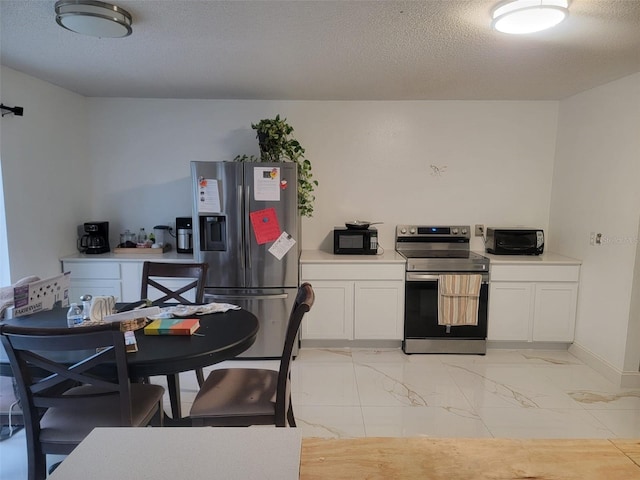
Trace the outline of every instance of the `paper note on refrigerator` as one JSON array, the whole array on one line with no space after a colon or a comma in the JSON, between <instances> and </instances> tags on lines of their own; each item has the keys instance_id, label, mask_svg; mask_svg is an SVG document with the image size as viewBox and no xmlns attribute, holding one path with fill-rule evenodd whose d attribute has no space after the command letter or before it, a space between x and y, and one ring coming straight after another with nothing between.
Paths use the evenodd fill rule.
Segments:
<instances>
[{"instance_id":1,"label":"paper note on refrigerator","mask_svg":"<svg viewBox=\"0 0 640 480\"><path fill-rule=\"evenodd\" d=\"M256 239L258 245L264 244L268 242L274 241L280 237L281 233L276 212L274 208L269 208L249 213L250 217Z\"/></svg>"},{"instance_id":2,"label":"paper note on refrigerator","mask_svg":"<svg viewBox=\"0 0 640 480\"><path fill-rule=\"evenodd\" d=\"M283 231L279 238L278 238L268 250L271 254L275 256L280 261L288 251L295 245L296 241L285 231Z\"/></svg>"},{"instance_id":3,"label":"paper note on refrigerator","mask_svg":"<svg viewBox=\"0 0 640 480\"><path fill-rule=\"evenodd\" d=\"M280 167L254 167L254 196L256 201L280 201Z\"/></svg>"},{"instance_id":4,"label":"paper note on refrigerator","mask_svg":"<svg viewBox=\"0 0 640 480\"><path fill-rule=\"evenodd\" d=\"M198 198L197 207L198 213L217 213L221 212L220 194L217 179L208 179L200 177L198 181Z\"/></svg>"}]
</instances>

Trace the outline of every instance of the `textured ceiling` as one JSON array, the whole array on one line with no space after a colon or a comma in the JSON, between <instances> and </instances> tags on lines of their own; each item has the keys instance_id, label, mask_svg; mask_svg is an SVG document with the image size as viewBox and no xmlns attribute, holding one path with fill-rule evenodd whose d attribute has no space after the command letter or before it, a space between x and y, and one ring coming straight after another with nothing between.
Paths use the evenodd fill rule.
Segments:
<instances>
[{"instance_id":1,"label":"textured ceiling","mask_svg":"<svg viewBox=\"0 0 640 480\"><path fill-rule=\"evenodd\" d=\"M86 96L242 99L373 100L453 99L458 100L558 100L640 70L640 0L571 0L569 18L553 30L524 36L510 36L490 30L490 11L499 0L349 1L270 1L207 1L175 0L113 1L133 15L133 35L120 39L98 39L75 34L59 27L54 20L54 1L34 0L0 0L0 61L4 65Z\"/></svg>"}]
</instances>

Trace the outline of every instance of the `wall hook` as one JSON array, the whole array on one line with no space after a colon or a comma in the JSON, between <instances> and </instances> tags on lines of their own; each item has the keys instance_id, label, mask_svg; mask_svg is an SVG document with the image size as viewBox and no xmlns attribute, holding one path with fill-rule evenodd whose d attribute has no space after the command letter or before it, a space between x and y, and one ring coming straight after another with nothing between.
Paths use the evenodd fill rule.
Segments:
<instances>
[{"instance_id":1,"label":"wall hook","mask_svg":"<svg viewBox=\"0 0 640 480\"><path fill-rule=\"evenodd\" d=\"M23 107L16 106L14 107L10 107L3 105L5 104L0 104L0 108L2 112L2 117L11 113L15 115L16 116L23 116Z\"/></svg>"}]
</instances>

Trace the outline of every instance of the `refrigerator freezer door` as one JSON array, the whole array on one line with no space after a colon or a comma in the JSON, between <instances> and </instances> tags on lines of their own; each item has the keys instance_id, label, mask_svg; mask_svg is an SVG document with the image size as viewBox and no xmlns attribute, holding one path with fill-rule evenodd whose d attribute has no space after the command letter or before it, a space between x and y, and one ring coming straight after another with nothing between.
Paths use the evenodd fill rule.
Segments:
<instances>
[{"instance_id":1,"label":"refrigerator freezer door","mask_svg":"<svg viewBox=\"0 0 640 480\"><path fill-rule=\"evenodd\" d=\"M205 262L209 264L206 286L214 287L231 286L239 287L246 284L244 255L245 250L243 206L243 167L242 163L226 162L191 162L191 169L194 197L193 245L194 257L197 262Z\"/></svg>"},{"instance_id":2,"label":"refrigerator freezer door","mask_svg":"<svg viewBox=\"0 0 640 480\"><path fill-rule=\"evenodd\" d=\"M300 243L300 233L297 200L297 165L293 163L244 163L246 217L245 221L246 243L246 287L254 288L298 287L298 266ZM264 219L270 221L277 220L280 233L285 232L295 240L295 244L280 260L268 250L274 242L258 243L258 233L251 219L251 213L264 212ZM272 174L276 184L271 186L269 180L262 180Z\"/></svg>"},{"instance_id":3,"label":"refrigerator freezer door","mask_svg":"<svg viewBox=\"0 0 640 480\"><path fill-rule=\"evenodd\" d=\"M215 302L235 304L253 313L258 319L260 328L255 342L252 347L239 356L243 358L280 358L284 347L289 316L297 295L297 288L275 288L273 289L205 289L205 302ZM297 341L292 354L297 355L298 349Z\"/></svg>"}]
</instances>

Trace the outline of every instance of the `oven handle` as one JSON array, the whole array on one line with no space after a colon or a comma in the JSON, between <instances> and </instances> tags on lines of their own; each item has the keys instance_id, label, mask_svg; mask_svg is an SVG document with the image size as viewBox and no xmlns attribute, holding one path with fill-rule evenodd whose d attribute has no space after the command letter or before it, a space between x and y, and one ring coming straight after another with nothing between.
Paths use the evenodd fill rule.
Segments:
<instances>
[{"instance_id":1,"label":"oven handle","mask_svg":"<svg viewBox=\"0 0 640 480\"><path fill-rule=\"evenodd\" d=\"M436 282L440 279L438 274L430 274L410 273L406 273L406 281L409 282ZM489 279L488 275L484 274L482 276L482 284L489 284Z\"/></svg>"},{"instance_id":2,"label":"oven handle","mask_svg":"<svg viewBox=\"0 0 640 480\"><path fill-rule=\"evenodd\" d=\"M406 273L406 281L436 281L436 283L439 279L439 275L427 274Z\"/></svg>"}]
</instances>

